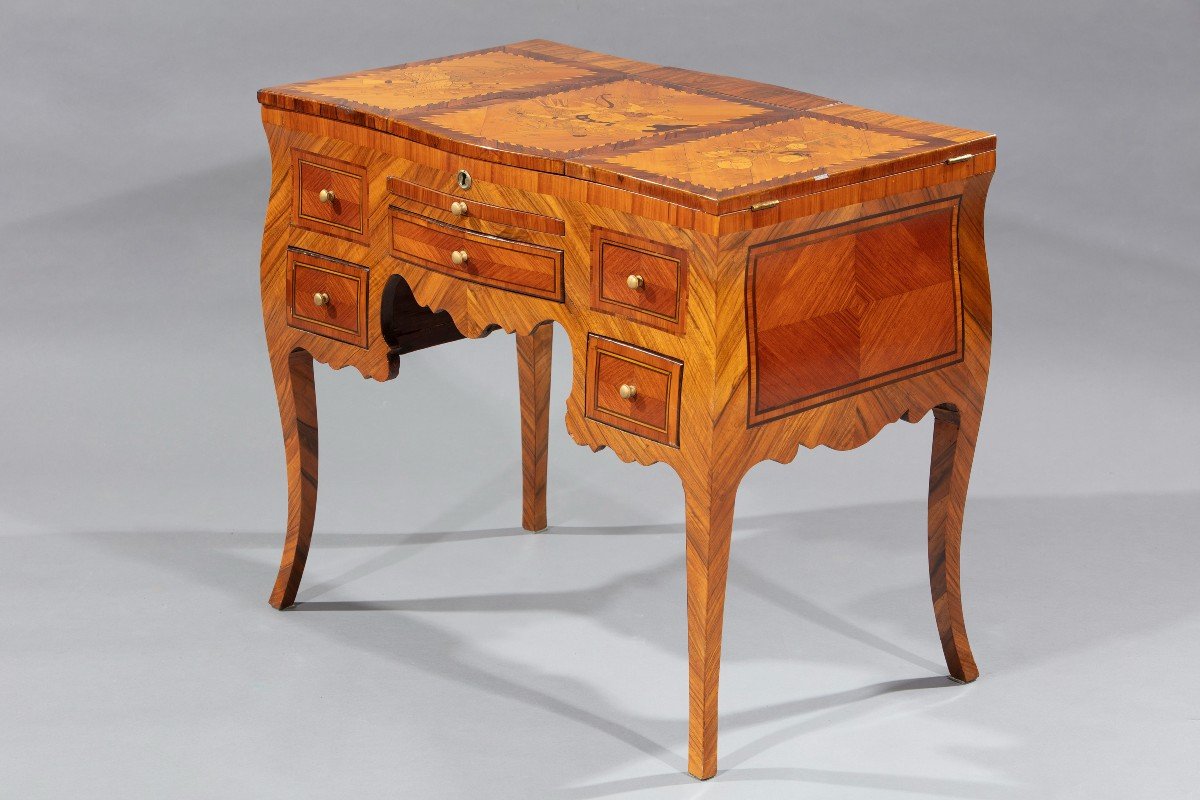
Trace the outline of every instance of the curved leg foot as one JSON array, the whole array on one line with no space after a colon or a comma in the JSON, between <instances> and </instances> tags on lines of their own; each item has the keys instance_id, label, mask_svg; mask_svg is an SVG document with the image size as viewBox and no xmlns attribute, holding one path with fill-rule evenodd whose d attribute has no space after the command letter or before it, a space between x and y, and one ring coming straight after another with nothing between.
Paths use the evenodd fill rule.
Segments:
<instances>
[{"instance_id":1,"label":"curved leg foot","mask_svg":"<svg viewBox=\"0 0 1200 800\"><path fill-rule=\"evenodd\" d=\"M523 527L530 531L541 531L547 527L546 503L550 390L553 331L552 324L543 324L528 335L517 334L518 376L519 382L521 425L523 492Z\"/></svg>"},{"instance_id":2,"label":"curved leg foot","mask_svg":"<svg viewBox=\"0 0 1200 800\"><path fill-rule=\"evenodd\" d=\"M686 510L686 567L689 665L689 739L688 770L691 775L702 780L712 777L717 771L718 688L724 604L736 487L736 481L716 480L705 474L702 480L684 479Z\"/></svg>"},{"instance_id":3,"label":"curved leg foot","mask_svg":"<svg viewBox=\"0 0 1200 800\"><path fill-rule=\"evenodd\" d=\"M284 437L288 482L288 516L287 531L278 575L269 603L276 608L283 609L293 604L302 577L312 534L317 495L318 461L318 432L312 356L304 350L297 350L272 358L272 362Z\"/></svg>"},{"instance_id":4,"label":"curved leg foot","mask_svg":"<svg viewBox=\"0 0 1200 800\"><path fill-rule=\"evenodd\" d=\"M961 602L960 571L960 544L965 504L979 422L979 413L961 412L951 407L942 406L934 409L935 420L930 477L928 516L928 542L931 590L937 626L950 675L959 681L972 682L979 674L967 637Z\"/></svg>"}]
</instances>

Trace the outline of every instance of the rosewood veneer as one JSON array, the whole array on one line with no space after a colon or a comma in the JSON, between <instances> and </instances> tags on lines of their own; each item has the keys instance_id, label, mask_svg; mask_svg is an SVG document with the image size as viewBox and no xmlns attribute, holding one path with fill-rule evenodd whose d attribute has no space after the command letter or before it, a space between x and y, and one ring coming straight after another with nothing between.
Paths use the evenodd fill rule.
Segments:
<instances>
[{"instance_id":1,"label":"rosewood veneer","mask_svg":"<svg viewBox=\"0 0 1200 800\"><path fill-rule=\"evenodd\" d=\"M642 63L539 40L487 50L267 89L258 93L273 166L261 261L263 314L284 433L289 492L287 536L271 603L279 609L293 604L309 549L317 491L317 420L312 361L389 381L405 353L502 329L516 335L520 393L525 529L545 529L551 323L561 325L572 343L573 377L565 424L575 442L643 464L667 462L680 474L685 498L690 717L688 769L706 779L717 769L717 695L724 599L736 488L745 472L761 460L789 462L801 447L858 448L890 422L934 416L928 523L929 565L936 624L951 676L965 682L978 677L963 623L958 564L963 513L989 370L991 310L983 231L984 201L996 161L993 135L888 114L781 87Z\"/></svg>"}]
</instances>

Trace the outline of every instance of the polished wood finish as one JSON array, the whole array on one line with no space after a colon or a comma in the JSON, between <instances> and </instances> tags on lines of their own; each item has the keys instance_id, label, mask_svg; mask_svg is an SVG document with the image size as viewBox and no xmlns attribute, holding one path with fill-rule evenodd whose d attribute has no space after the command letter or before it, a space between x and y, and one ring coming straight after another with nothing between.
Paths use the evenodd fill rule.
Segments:
<instances>
[{"instance_id":1,"label":"polished wood finish","mask_svg":"<svg viewBox=\"0 0 1200 800\"><path fill-rule=\"evenodd\" d=\"M368 285L368 270L361 266L291 248L288 252L289 267L287 272L288 324L294 327L364 347L367 342L366 326ZM320 293L323 303L318 306L316 297Z\"/></svg>"},{"instance_id":2,"label":"polished wood finish","mask_svg":"<svg viewBox=\"0 0 1200 800\"><path fill-rule=\"evenodd\" d=\"M315 514L318 472L318 436L316 400L312 356L304 350L299 349L288 352L276 350L270 354L283 428L288 486L288 512L287 533L276 581L268 602L277 609L286 608L294 603L309 550Z\"/></svg>"},{"instance_id":3,"label":"polished wood finish","mask_svg":"<svg viewBox=\"0 0 1200 800\"><path fill-rule=\"evenodd\" d=\"M573 376L564 420L574 442L642 464L667 463L679 474L685 497L690 718L688 771L702 779L715 774L721 634L735 495L744 473L762 460L789 462L802 447L861 447L888 424L936 415L929 499L930 578L935 616L951 676L968 681L978 675L963 625L959 557L964 507L990 361L991 306L983 230L984 203L995 164L993 135L881 113L793 90L619 59L541 40L468 54L262 91L262 116L272 156L271 192L264 231L261 279L264 319L283 423L289 480L289 523L274 605L291 604L308 548L316 483L316 422L310 359L381 381L395 377L402 353L501 330L518 335L525 528L544 528L551 322L561 327L570 344ZM351 343L319 329L290 324L292 255L306 252L363 269L364 337ZM332 233L292 214L298 200L297 152L363 168L363 239ZM641 290L623 283L633 274L645 278ZM470 188L457 184L459 170L470 172ZM467 214L451 213L453 202L467 202Z\"/></svg>"},{"instance_id":4,"label":"polished wood finish","mask_svg":"<svg viewBox=\"0 0 1200 800\"><path fill-rule=\"evenodd\" d=\"M989 134L930 124L905 125L903 120L807 93L617 58L538 39L489 50L262 90L258 97L265 106L330 118L389 133L455 155L588 180L661 198L718 215L746 208L762 200L815 191L936 164L958 155L993 151L996 141Z\"/></svg>"},{"instance_id":5,"label":"polished wood finish","mask_svg":"<svg viewBox=\"0 0 1200 800\"><path fill-rule=\"evenodd\" d=\"M610 313L678 334L684 333L683 307L686 301L687 253L684 249L615 231L593 228L591 249L592 279L591 305L593 309ZM631 278L636 278L636 285L631 285Z\"/></svg>"},{"instance_id":6,"label":"polished wood finish","mask_svg":"<svg viewBox=\"0 0 1200 800\"><path fill-rule=\"evenodd\" d=\"M951 363L961 358L961 324L956 250L957 198L909 208L773 241L750 248L747 284L748 341L750 362L751 424L758 424L890 381ZM802 295L788 290L793 286L806 287ZM793 356L804 352L802 362Z\"/></svg>"},{"instance_id":7,"label":"polished wood finish","mask_svg":"<svg viewBox=\"0 0 1200 800\"><path fill-rule=\"evenodd\" d=\"M365 215L368 202L366 183L366 170L363 166L313 153L296 150L292 152L294 181L293 222L310 229L360 242L367 241L368 232L365 226Z\"/></svg>"},{"instance_id":8,"label":"polished wood finish","mask_svg":"<svg viewBox=\"0 0 1200 800\"><path fill-rule=\"evenodd\" d=\"M398 257L415 261L422 266L485 285L562 301L562 254L560 250L469 232L394 207L392 211L392 250ZM461 263L454 260L454 253L466 253L468 258Z\"/></svg>"},{"instance_id":9,"label":"polished wood finish","mask_svg":"<svg viewBox=\"0 0 1200 800\"><path fill-rule=\"evenodd\" d=\"M521 424L523 499L522 525L527 530L537 532L547 528L547 484L549 421L553 327L548 324L534 329L529 335L516 335Z\"/></svg>"},{"instance_id":10,"label":"polished wood finish","mask_svg":"<svg viewBox=\"0 0 1200 800\"><path fill-rule=\"evenodd\" d=\"M683 365L679 360L600 336L590 335L587 344L587 384L586 417L664 444L677 446L679 437L678 422ZM633 391L622 394L622 387L631 387Z\"/></svg>"},{"instance_id":11,"label":"polished wood finish","mask_svg":"<svg viewBox=\"0 0 1200 800\"><path fill-rule=\"evenodd\" d=\"M460 217L475 218L500 225L517 227L564 237L566 230L563 220L538 214L486 203L467 197L464 191L461 196L440 191L394 177L389 177L387 183L389 191L405 199L412 200L428 207L417 211L427 216L442 211L449 213L451 217L434 216L444 222L459 223L466 222ZM455 215L450 210L454 202L464 202L468 210L465 214ZM459 215L458 221L452 218Z\"/></svg>"}]
</instances>

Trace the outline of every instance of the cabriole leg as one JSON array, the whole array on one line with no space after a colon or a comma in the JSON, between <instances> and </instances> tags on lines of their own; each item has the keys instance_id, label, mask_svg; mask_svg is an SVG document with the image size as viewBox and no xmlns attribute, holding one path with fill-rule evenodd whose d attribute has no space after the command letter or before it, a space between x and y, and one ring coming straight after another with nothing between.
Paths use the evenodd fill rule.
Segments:
<instances>
[{"instance_id":1,"label":"cabriole leg","mask_svg":"<svg viewBox=\"0 0 1200 800\"><path fill-rule=\"evenodd\" d=\"M960 547L965 504L979 422L979 413L959 410L950 406L941 406L934 409L935 419L930 477L928 515L928 542L931 590L937 626L950 675L959 681L972 682L979 675L967 637L961 601L960 572Z\"/></svg>"},{"instance_id":2,"label":"cabriole leg","mask_svg":"<svg viewBox=\"0 0 1200 800\"><path fill-rule=\"evenodd\" d=\"M283 431L288 481L288 514L287 531L277 579L269 603L281 610L293 604L302 577L312 534L318 487L318 440L317 415L312 356L306 351L298 349L286 354L271 357Z\"/></svg>"}]
</instances>

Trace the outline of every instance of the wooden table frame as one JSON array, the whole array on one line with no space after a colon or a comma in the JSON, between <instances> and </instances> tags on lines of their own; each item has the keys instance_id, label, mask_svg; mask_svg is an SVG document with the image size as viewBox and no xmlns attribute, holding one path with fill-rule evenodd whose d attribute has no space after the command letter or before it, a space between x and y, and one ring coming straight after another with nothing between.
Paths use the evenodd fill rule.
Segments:
<instances>
[{"instance_id":1,"label":"wooden table frame","mask_svg":"<svg viewBox=\"0 0 1200 800\"><path fill-rule=\"evenodd\" d=\"M791 462L800 447L848 449L863 445L888 423L934 417L928 516L929 570L936 624L951 677L972 682L978 674L963 622L959 562L964 507L985 394L990 351L991 309L983 230L984 201L995 163L994 139L963 137L957 149L936 150L918 167L787 195L788 186L769 188L779 201L705 200L688 205L675 189L650 194L582 177L543 171L533 158L500 163L491 155L427 136L406 138L353 115L291 105L267 91L262 114L273 160L261 263L263 314L285 442L288 483L288 529L271 604L281 610L294 603L310 547L318 483L318 428L313 360L384 382L396 376L401 354L460 338L481 337L499 329L516 335L520 392L524 528L545 529L552 323L565 330L573 353L573 382L566 409L566 429L578 444L609 449L625 462L668 463L681 477L685 498L690 717L688 771L702 780L716 774L717 696L723 613L736 489L749 468L764 460ZM894 237L922 237L925 223L948 226L953 267L953 348L935 357L803 398L769 349L754 350L773 308L776 277L756 277L783 242L818 248L832 236L856 237L854 247L870 248L873 270L907 275L912 267L885 262ZM502 235L535 254L562 251L560 281L525 293L419 262L397 248L397 227L416 208L436 224L457 225L481 237ZM685 264L678 311L640 317L606 307L595 276L597 237L610 239L651 265ZM340 181L362 180L361 225L304 219L297 159L307 158ZM597 386L599 374L625 375L621 347L654 366L650 412L621 418ZM295 295L328 275L358 306L322 328L299 312ZM442 196L495 208L496 217L456 219L434 206ZM947 137L946 128L890 117L892 128ZM474 177L470 190L456 184L459 169ZM906 342L904 330L888 328L883 334ZM410 183L431 194L397 193ZM669 409L661 421L655 413L659 402ZM820 293L822 286L808 283L801 291Z\"/></svg>"}]
</instances>

